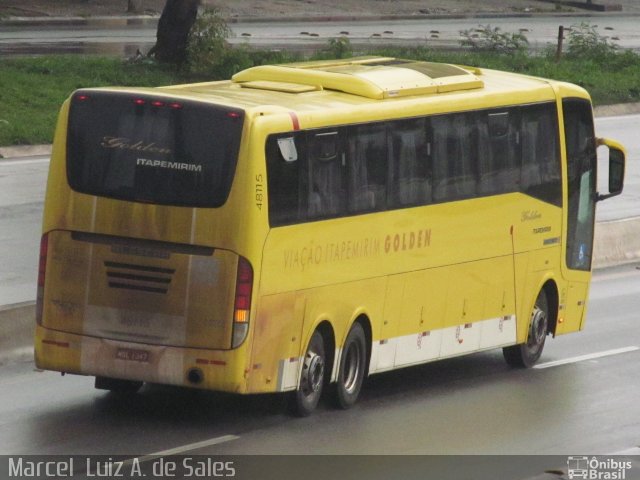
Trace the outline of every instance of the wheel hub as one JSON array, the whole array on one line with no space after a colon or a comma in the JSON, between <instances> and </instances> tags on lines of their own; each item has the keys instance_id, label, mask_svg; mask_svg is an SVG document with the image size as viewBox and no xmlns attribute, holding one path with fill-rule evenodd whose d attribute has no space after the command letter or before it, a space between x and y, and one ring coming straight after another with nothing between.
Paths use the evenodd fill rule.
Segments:
<instances>
[{"instance_id":1,"label":"wheel hub","mask_svg":"<svg viewBox=\"0 0 640 480\"><path fill-rule=\"evenodd\" d=\"M532 314L532 318L531 322L530 333L529 345L533 346L541 344L541 343L546 335L547 324L547 320L545 312L541 309L536 306Z\"/></svg>"},{"instance_id":2,"label":"wheel hub","mask_svg":"<svg viewBox=\"0 0 640 480\"><path fill-rule=\"evenodd\" d=\"M355 390L360 371L360 353L359 348L356 344L352 344L347 352L347 355L345 361L344 387L347 392L351 393Z\"/></svg>"},{"instance_id":3,"label":"wheel hub","mask_svg":"<svg viewBox=\"0 0 640 480\"><path fill-rule=\"evenodd\" d=\"M302 378L304 391L308 394L317 392L321 389L324 373L324 361L323 357L312 352L308 352L305 358L303 376Z\"/></svg>"}]
</instances>

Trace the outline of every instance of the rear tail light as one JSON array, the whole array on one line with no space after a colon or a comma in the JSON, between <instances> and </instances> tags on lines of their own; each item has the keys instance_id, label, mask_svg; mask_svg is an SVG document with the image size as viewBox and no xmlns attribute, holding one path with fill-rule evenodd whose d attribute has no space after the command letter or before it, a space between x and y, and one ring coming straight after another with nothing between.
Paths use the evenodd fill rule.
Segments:
<instances>
[{"instance_id":1,"label":"rear tail light","mask_svg":"<svg viewBox=\"0 0 640 480\"><path fill-rule=\"evenodd\" d=\"M43 308L44 290L45 285L46 269L48 249L48 234L44 234L41 239L40 251L39 266L37 286L36 318L37 324L42 325Z\"/></svg>"},{"instance_id":2,"label":"rear tail light","mask_svg":"<svg viewBox=\"0 0 640 480\"><path fill-rule=\"evenodd\" d=\"M183 108L182 103L177 102L173 101L165 102L164 100L139 98L134 98L133 103L138 106L150 105L157 108L163 108L167 107L174 110L178 110Z\"/></svg>"},{"instance_id":3,"label":"rear tail light","mask_svg":"<svg viewBox=\"0 0 640 480\"><path fill-rule=\"evenodd\" d=\"M232 349L242 344L246 338L248 332L253 282L253 271L250 263L243 257L239 257L237 269L235 298L234 301L233 327Z\"/></svg>"}]
</instances>

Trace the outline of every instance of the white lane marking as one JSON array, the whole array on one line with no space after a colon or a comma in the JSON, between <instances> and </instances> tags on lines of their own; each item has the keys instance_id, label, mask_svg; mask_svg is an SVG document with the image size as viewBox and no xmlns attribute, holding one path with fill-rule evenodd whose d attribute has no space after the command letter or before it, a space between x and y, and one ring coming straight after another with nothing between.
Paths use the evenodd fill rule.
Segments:
<instances>
[{"instance_id":1,"label":"white lane marking","mask_svg":"<svg viewBox=\"0 0 640 480\"><path fill-rule=\"evenodd\" d=\"M578 356L568 358L560 360L543 363L532 367L536 369L543 369L547 368L590 360L609 356L622 354L640 350L640 347L636 346L631 346L599 352Z\"/></svg>"},{"instance_id":2,"label":"white lane marking","mask_svg":"<svg viewBox=\"0 0 640 480\"><path fill-rule=\"evenodd\" d=\"M125 463L130 464L137 460L140 463L167 456L178 455L185 452L223 443L238 439L241 437L234 435L225 435L223 436L214 438L166 450L127 460Z\"/></svg>"}]
</instances>

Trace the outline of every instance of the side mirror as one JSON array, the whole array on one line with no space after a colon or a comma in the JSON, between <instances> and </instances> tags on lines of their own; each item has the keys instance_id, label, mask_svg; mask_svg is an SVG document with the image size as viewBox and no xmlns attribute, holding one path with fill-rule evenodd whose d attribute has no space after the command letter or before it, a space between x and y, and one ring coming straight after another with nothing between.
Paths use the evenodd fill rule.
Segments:
<instances>
[{"instance_id":1,"label":"side mirror","mask_svg":"<svg viewBox=\"0 0 640 480\"><path fill-rule=\"evenodd\" d=\"M622 192L624 184L625 162L626 154L623 146L616 142L608 139L598 139L598 145L605 145L609 150L609 163L608 186L609 193L605 194L599 194L598 192L597 199L598 201L607 199L618 195Z\"/></svg>"},{"instance_id":2,"label":"side mirror","mask_svg":"<svg viewBox=\"0 0 640 480\"><path fill-rule=\"evenodd\" d=\"M623 151L611 148L609 158L609 192L616 195L620 194L623 190L625 167L625 155Z\"/></svg>"}]
</instances>

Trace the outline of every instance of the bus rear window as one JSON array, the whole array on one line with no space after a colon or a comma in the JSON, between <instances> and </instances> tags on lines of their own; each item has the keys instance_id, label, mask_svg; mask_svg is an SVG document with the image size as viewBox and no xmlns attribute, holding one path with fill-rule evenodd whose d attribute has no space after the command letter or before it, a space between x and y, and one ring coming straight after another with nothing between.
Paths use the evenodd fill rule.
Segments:
<instances>
[{"instance_id":1,"label":"bus rear window","mask_svg":"<svg viewBox=\"0 0 640 480\"><path fill-rule=\"evenodd\" d=\"M75 94L71 103L67 144L67 173L70 187L79 192L124 200L167 205L198 207L218 207L225 203L229 193L236 166L245 112L196 102L107 92L80 91Z\"/></svg>"}]
</instances>

